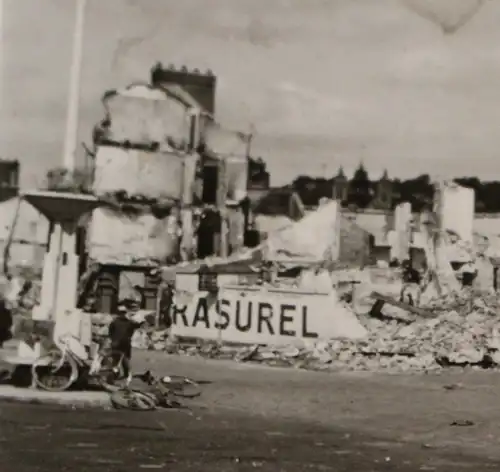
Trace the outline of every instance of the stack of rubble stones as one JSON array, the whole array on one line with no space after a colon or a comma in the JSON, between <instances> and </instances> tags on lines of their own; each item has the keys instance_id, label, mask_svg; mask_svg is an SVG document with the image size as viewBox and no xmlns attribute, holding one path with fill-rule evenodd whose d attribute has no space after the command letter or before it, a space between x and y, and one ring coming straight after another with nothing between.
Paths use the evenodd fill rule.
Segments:
<instances>
[{"instance_id":1,"label":"stack of rubble stones","mask_svg":"<svg viewBox=\"0 0 500 472\"><path fill-rule=\"evenodd\" d=\"M161 331L144 330L135 334L134 344L137 348L166 351L173 353L265 363L270 365L289 366L316 370L389 371L432 371L451 366L485 368L494 368L500 365L500 319L495 311L499 301L496 295L478 294L472 297L460 296L433 301L427 308L432 315L428 318L410 317L403 319L376 319L367 314L360 316L360 320L369 329L369 335L363 340L337 340L310 342L298 341L294 344L286 346L226 346L213 342L185 343L170 338L167 330Z\"/></svg>"}]
</instances>

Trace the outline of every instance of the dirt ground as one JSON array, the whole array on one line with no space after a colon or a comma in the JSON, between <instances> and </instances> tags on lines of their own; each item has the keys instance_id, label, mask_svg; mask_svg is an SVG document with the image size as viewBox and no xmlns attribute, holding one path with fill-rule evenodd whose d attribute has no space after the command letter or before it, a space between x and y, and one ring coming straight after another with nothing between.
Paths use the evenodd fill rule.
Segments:
<instances>
[{"instance_id":1,"label":"dirt ground","mask_svg":"<svg viewBox=\"0 0 500 472\"><path fill-rule=\"evenodd\" d=\"M352 431L359 431L387 441L418 444L425 448L437 448L451 451L455 450L500 460L500 408L497 392L500 388L500 372L488 371L446 371L440 374L400 374L394 375L375 373L321 373L283 368L277 368L180 356L170 356L159 352L135 351L133 360L134 370L150 368L159 373L183 374L212 383L204 386L204 394L199 400L200 404L209 409L226 408L267 417L297 419Z\"/></svg>"}]
</instances>

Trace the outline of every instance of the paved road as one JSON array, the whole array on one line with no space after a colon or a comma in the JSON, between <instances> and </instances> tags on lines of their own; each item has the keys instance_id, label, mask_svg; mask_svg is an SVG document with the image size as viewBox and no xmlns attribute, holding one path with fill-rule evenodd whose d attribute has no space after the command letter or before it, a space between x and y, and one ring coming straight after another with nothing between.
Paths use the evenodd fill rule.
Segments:
<instances>
[{"instance_id":1,"label":"paved road","mask_svg":"<svg viewBox=\"0 0 500 472\"><path fill-rule=\"evenodd\" d=\"M500 470L500 464L476 458L442 456L438 451L400 443L381 443L353 433L283 420L270 420L224 411L195 410L191 411L134 412L91 410L76 410L56 406L1 403L0 408L0 470L22 472L85 471L136 472L142 469L180 471L244 471L248 470L297 472L302 471L347 471L351 472L388 471L421 471Z\"/></svg>"}]
</instances>

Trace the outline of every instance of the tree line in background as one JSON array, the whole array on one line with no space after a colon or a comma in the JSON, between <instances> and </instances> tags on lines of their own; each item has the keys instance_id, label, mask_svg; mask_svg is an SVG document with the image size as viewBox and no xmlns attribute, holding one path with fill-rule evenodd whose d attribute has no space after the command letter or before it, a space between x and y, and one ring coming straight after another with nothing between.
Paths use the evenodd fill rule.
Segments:
<instances>
[{"instance_id":1,"label":"tree line in background","mask_svg":"<svg viewBox=\"0 0 500 472\"><path fill-rule=\"evenodd\" d=\"M401 202L411 202L413 212L420 212L431 208L434 194L434 187L429 175L423 174L411 179L404 180L398 179L387 179L383 181L371 181L365 172L364 175L356 175L346 183L347 190L343 199L343 206L350 207L354 209L377 208L377 195L381 185L385 187L385 191L390 193L390 200L387 206L392 209ZM482 213L500 213L500 181L481 181L475 177L463 177L454 179L457 184L473 189L475 193L475 211ZM335 178L329 179L300 176L293 181L290 185L299 195L306 206L314 206L323 197L332 198L334 186L338 184Z\"/></svg>"}]
</instances>

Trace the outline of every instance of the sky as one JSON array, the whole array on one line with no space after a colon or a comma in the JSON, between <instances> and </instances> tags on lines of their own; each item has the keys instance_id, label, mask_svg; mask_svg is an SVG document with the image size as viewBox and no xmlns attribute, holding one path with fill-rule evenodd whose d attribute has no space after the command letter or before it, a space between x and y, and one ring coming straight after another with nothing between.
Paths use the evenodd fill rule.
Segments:
<instances>
[{"instance_id":1,"label":"sky","mask_svg":"<svg viewBox=\"0 0 500 472\"><path fill-rule=\"evenodd\" d=\"M440 25L415 12L415 5L435 13L444 22L453 23L482 0L88 0L86 21L80 115L79 140L90 142L90 130L103 113L100 99L104 91L148 79L150 67L157 61L213 70L218 77L216 112L218 121L229 128L256 131L252 152L266 159L274 185L282 185L301 174L332 177L340 166L351 172L361 160L375 179L386 169L392 177L409 177L424 173L442 177L474 175L484 179L500 179L500 1L486 0L475 16L453 34L444 34ZM61 165L67 101L75 2L71 0L3 0L3 68L1 102L0 156L21 160L23 187L39 186L48 168Z\"/></svg>"}]
</instances>

